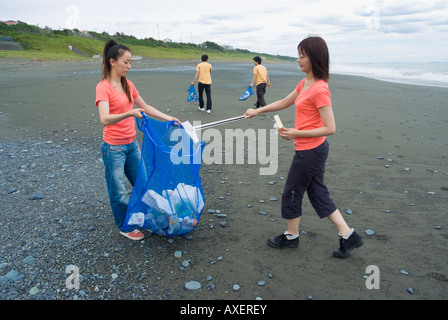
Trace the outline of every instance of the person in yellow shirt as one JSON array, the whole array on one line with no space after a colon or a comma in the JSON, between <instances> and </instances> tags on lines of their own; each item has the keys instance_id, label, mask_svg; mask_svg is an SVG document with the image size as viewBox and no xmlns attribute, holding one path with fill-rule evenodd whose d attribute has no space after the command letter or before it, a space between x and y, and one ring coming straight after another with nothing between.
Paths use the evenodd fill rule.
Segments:
<instances>
[{"instance_id":1,"label":"person in yellow shirt","mask_svg":"<svg viewBox=\"0 0 448 320\"><path fill-rule=\"evenodd\" d=\"M262 107L266 105L266 100L265 102L264 96L266 92L266 84L270 89L271 85L267 70L261 63L261 57L257 56L253 58L255 66L253 70L253 78L250 87L252 87L255 81L257 89L256 91L257 95L257 102L254 104L256 108Z\"/></svg>"},{"instance_id":2,"label":"person in yellow shirt","mask_svg":"<svg viewBox=\"0 0 448 320\"><path fill-rule=\"evenodd\" d=\"M198 86L199 106L199 110L204 111L204 106L203 91L205 90L207 98L207 102L206 106L207 110L207 113L211 113L212 105L211 93L211 89L212 79L211 80L212 65L208 61L208 55L202 55L201 60L203 61L197 65L196 72L194 79L191 83L192 86L198 78Z\"/></svg>"}]
</instances>

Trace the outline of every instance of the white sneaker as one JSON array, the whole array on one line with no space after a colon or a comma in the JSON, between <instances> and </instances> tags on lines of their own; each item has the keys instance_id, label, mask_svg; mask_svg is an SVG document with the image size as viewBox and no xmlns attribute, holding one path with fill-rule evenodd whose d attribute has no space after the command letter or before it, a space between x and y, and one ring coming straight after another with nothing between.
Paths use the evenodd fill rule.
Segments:
<instances>
[{"instance_id":1,"label":"white sneaker","mask_svg":"<svg viewBox=\"0 0 448 320\"><path fill-rule=\"evenodd\" d=\"M200 112L201 111L204 111L204 108L199 107Z\"/></svg>"},{"instance_id":2,"label":"white sneaker","mask_svg":"<svg viewBox=\"0 0 448 320\"><path fill-rule=\"evenodd\" d=\"M207 110L206 112L210 114L211 112L211 110Z\"/></svg>"}]
</instances>

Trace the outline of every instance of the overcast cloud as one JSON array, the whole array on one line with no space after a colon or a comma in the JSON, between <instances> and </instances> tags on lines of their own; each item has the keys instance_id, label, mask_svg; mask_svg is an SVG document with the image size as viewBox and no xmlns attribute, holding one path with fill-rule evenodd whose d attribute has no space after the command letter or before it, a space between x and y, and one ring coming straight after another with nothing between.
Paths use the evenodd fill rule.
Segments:
<instances>
[{"instance_id":1,"label":"overcast cloud","mask_svg":"<svg viewBox=\"0 0 448 320\"><path fill-rule=\"evenodd\" d=\"M303 1L281 0L270 1L258 0L228 0L224 1L182 0L163 1L145 0L118 1L114 0L104 1L82 1L16 0L0 2L0 20L18 20L42 27L48 26L54 29L74 28L99 32L105 31L111 34L121 32L141 38L150 37L162 40L168 38L176 42L186 42L201 43L207 40L257 52L293 56L297 55L297 44L310 33L322 36L328 42L332 62L426 61L448 61L448 2L444 0L380 0L376 1L364 0L344 0L340 1L324 0Z\"/></svg>"}]
</instances>

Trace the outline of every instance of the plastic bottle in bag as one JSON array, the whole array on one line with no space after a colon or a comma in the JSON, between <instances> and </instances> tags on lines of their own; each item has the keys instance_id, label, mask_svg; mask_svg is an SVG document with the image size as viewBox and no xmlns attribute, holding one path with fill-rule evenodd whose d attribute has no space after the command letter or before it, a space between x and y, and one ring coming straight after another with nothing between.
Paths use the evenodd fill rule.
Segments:
<instances>
[{"instance_id":1,"label":"plastic bottle in bag","mask_svg":"<svg viewBox=\"0 0 448 320\"><path fill-rule=\"evenodd\" d=\"M190 229L196 226L197 224L197 220L193 218L183 218L181 222L183 227L186 228L190 228Z\"/></svg>"},{"instance_id":2,"label":"plastic bottle in bag","mask_svg":"<svg viewBox=\"0 0 448 320\"><path fill-rule=\"evenodd\" d=\"M156 230L157 228L157 223L152 212L148 212L145 216L144 228L148 230Z\"/></svg>"},{"instance_id":3,"label":"plastic bottle in bag","mask_svg":"<svg viewBox=\"0 0 448 320\"><path fill-rule=\"evenodd\" d=\"M169 229L169 223L168 218L167 216L159 215L156 219L157 224L159 229L163 234L167 234L167 233Z\"/></svg>"}]
</instances>

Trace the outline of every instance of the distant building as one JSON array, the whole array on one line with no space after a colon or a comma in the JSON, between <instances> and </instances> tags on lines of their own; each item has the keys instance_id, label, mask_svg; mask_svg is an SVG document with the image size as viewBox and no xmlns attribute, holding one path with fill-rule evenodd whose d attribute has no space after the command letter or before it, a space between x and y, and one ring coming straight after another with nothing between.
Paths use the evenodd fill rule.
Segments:
<instances>
[{"instance_id":1,"label":"distant building","mask_svg":"<svg viewBox=\"0 0 448 320\"><path fill-rule=\"evenodd\" d=\"M163 42L168 43L172 43L172 40L169 38L167 38L163 40Z\"/></svg>"},{"instance_id":2,"label":"distant building","mask_svg":"<svg viewBox=\"0 0 448 320\"><path fill-rule=\"evenodd\" d=\"M10 20L6 21L1 21L7 25L16 25L17 23L18 22L13 20Z\"/></svg>"}]
</instances>

